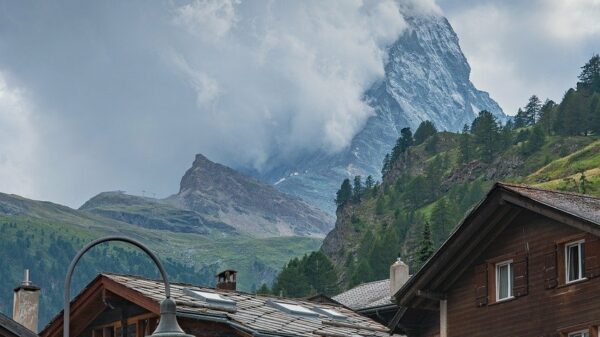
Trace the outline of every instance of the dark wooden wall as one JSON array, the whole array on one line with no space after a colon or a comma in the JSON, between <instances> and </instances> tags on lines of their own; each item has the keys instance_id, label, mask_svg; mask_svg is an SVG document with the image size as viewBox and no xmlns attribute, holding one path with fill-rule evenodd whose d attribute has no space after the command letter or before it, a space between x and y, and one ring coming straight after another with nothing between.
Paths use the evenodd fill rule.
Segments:
<instances>
[{"instance_id":1,"label":"dark wooden wall","mask_svg":"<svg viewBox=\"0 0 600 337\"><path fill-rule=\"evenodd\" d=\"M523 212L505 230L494 243L489 246L480 257L448 291L448 333L450 337L467 336L493 336L497 337L520 336L566 336L563 332L581 327L600 325L600 278L594 278L575 284L560 286L546 290L545 259L549 246L568 237L582 233L571 227L529 212ZM504 302L494 303L478 306L475 289L476 279L475 267L500 256L514 254L519 252L527 252L528 291L526 295ZM591 336L597 336L595 331L591 331Z\"/></svg>"}]
</instances>

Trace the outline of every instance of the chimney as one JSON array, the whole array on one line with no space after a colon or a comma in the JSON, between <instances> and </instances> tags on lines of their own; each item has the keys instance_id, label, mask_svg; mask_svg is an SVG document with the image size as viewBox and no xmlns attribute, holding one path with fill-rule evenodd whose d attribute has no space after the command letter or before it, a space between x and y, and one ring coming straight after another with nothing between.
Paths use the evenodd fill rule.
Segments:
<instances>
[{"instance_id":1,"label":"chimney","mask_svg":"<svg viewBox=\"0 0 600 337\"><path fill-rule=\"evenodd\" d=\"M217 283L216 288L219 289L227 290L231 290L235 291L236 289L236 277L237 271L233 270L226 270L216 275L217 277Z\"/></svg>"},{"instance_id":2,"label":"chimney","mask_svg":"<svg viewBox=\"0 0 600 337\"><path fill-rule=\"evenodd\" d=\"M32 284L29 278L29 270L25 268L23 283L14 289L13 320L19 323L35 333L38 333L38 320L39 302L40 288Z\"/></svg>"},{"instance_id":3,"label":"chimney","mask_svg":"<svg viewBox=\"0 0 600 337\"><path fill-rule=\"evenodd\" d=\"M393 297L397 292L407 281L409 277L409 267L398 257L396 262L393 263L390 268L390 296Z\"/></svg>"}]
</instances>

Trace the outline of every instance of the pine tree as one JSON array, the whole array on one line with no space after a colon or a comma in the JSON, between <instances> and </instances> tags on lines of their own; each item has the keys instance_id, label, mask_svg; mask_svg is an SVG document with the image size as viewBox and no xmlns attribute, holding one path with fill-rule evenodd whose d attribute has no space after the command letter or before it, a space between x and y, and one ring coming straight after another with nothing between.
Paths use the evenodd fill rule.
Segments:
<instances>
[{"instance_id":1,"label":"pine tree","mask_svg":"<svg viewBox=\"0 0 600 337\"><path fill-rule=\"evenodd\" d=\"M338 293L338 276L335 267L327 257L327 256L320 251L310 253L309 255L303 257L300 264L300 269L302 273L308 280L313 292L320 294L333 295Z\"/></svg>"},{"instance_id":2,"label":"pine tree","mask_svg":"<svg viewBox=\"0 0 600 337\"><path fill-rule=\"evenodd\" d=\"M382 170L381 169L382 178L385 178L386 174L389 172L391 163L390 162L390 155L388 154L386 154L383 161Z\"/></svg>"},{"instance_id":3,"label":"pine tree","mask_svg":"<svg viewBox=\"0 0 600 337\"><path fill-rule=\"evenodd\" d=\"M600 56L596 53L582 68L579 78L578 88L587 89L598 92L600 92Z\"/></svg>"},{"instance_id":4,"label":"pine tree","mask_svg":"<svg viewBox=\"0 0 600 337\"><path fill-rule=\"evenodd\" d=\"M266 283L262 283L261 287L257 290L257 294L264 295L269 295L271 292L267 284Z\"/></svg>"},{"instance_id":5,"label":"pine tree","mask_svg":"<svg viewBox=\"0 0 600 337\"><path fill-rule=\"evenodd\" d=\"M434 241L439 244L449 235L449 229L455 224L452 224L452 218L449 206L446 198L440 198L436 203L431 213L430 219L433 235Z\"/></svg>"},{"instance_id":6,"label":"pine tree","mask_svg":"<svg viewBox=\"0 0 600 337\"><path fill-rule=\"evenodd\" d=\"M337 191L336 196L335 202L338 208L344 205L349 201L352 199L352 186L349 179L345 179L341 185L340 189Z\"/></svg>"},{"instance_id":7,"label":"pine tree","mask_svg":"<svg viewBox=\"0 0 600 337\"><path fill-rule=\"evenodd\" d=\"M539 150L544 144L545 139L545 135L543 131L540 126L534 126L529 136L528 141L524 144L522 152L527 155L535 152Z\"/></svg>"},{"instance_id":8,"label":"pine tree","mask_svg":"<svg viewBox=\"0 0 600 337\"><path fill-rule=\"evenodd\" d=\"M433 255L434 251L434 246L431 235L431 231L429 223L427 221L423 226L422 237L417 254L417 262L420 267Z\"/></svg>"},{"instance_id":9,"label":"pine tree","mask_svg":"<svg viewBox=\"0 0 600 337\"><path fill-rule=\"evenodd\" d=\"M539 118L539 115L541 107L541 102L539 98L535 95L532 95L529 99L528 103L525 107L525 118L526 126L530 126L535 124Z\"/></svg>"},{"instance_id":10,"label":"pine tree","mask_svg":"<svg viewBox=\"0 0 600 337\"><path fill-rule=\"evenodd\" d=\"M394 163L400 156L400 155L406 152L411 145L412 147L414 140L413 142L412 132L410 128L406 127L406 128L401 129L401 135L398 139L392 151L392 154L389 162Z\"/></svg>"},{"instance_id":11,"label":"pine tree","mask_svg":"<svg viewBox=\"0 0 600 337\"><path fill-rule=\"evenodd\" d=\"M527 119L528 119L525 112L520 108L519 108L514 118L514 127L517 128L522 128L527 126Z\"/></svg>"},{"instance_id":12,"label":"pine tree","mask_svg":"<svg viewBox=\"0 0 600 337\"><path fill-rule=\"evenodd\" d=\"M414 135L414 145L418 145L423 143L424 142L430 137L436 134L437 134L437 130L435 126L431 121L428 120L426 121L421 122Z\"/></svg>"},{"instance_id":13,"label":"pine tree","mask_svg":"<svg viewBox=\"0 0 600 337\"><path fill-rule=\"evenodd\" d=\"M539 118L538 124L541 126L545 133L549 133L552 129L556 118L556 108L557 106L555 102L549 99L547 99L540 109Z\"/></svg>"},{"instance_id":14,"label":"pine tree","mask_svg":"<svg viewBox=\"0 0 600 337\"><path fill-rule=\"evenodd\" d=\"M363 192L362 179L360 175L356 175L354 179L353 193L352 196L354 202L358 202L362 199L361 198Z\"/></svg>"},{"instance_id":15,"label":"pine tree","mask_svg":"<svg viewBox=\"0 0 600 337\"><path fill-rule=\"evenodd\" d=\"M368 175L365 182L365 188L368 190L372 190L374 186L375 183L373 177L370 175Z\"/></svg>"},{"instance_id":16,"label":"pine tree","mask_svg":"<svg viewBox=\"0 0 600 337\"><path fill-rule=\"evenodd\" d=\"M467 124L465 124L463 128L462 133L460 136L459 151L460 152L459 161L462 163L466 163L471 161L472 157L471 141L471 137L469 133L469 128Z\"/></svg>"},{"instance_id":17,"label":"pine tree","mask_svg":"<svg viewBox=\"0 0 600 337\"><path fill-rule=\"evenodd\" d=\"M495 117L490 112L483 110L473 122L471 128L471 132L474 138L474 142L478 147L479 156L483 162L490 163L493 159L493 157L497 148L498 132L498 125Z\"/></svg>"}]
</instances>

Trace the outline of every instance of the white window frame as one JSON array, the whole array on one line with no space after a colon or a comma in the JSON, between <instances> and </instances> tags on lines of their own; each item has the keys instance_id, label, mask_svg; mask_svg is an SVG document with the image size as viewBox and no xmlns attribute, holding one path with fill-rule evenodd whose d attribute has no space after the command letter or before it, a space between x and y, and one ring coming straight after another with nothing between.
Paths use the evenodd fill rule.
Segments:
<instances>
[{"instance_id":1,"label":"white window frame","mask_svg":"<svg viewBox=\"0 0 600 337\"><path fill-rule=\"evenodd\" d=\"M585 330L581 330L569 333L568 334L567 336L570 337L580 337L578 336L585 337L589 337L590 335L589 330L587 329L583 329Z\"/></svg>"},{"instance_id":2,"label":"white window frame","mask_svg":"<svg viewBox=\"0 0 600 337\"><path fill-rule=\"evenodd\" d=\"M513 259L504 261L495 264L495 282L496 302L506 301L514 298L513 287L513 280L511 276L514 272L513 267ZM503 266L508 266L508 296L504 298L500 298L500 289L499 268Z\"/></svg>"},{"instance_id":3,"label":"white window frame","mask_svg":"<svg viewBox=\"0 0 600 337\"><path fill-rule=\"evenodd\" d=\"M565 284L568 284L587 279L584 275L584 258L583 253L584 255L583 246L586 241L582 239L577 241L570 242L565 244L564 252L565 266ZM578 253L579 259L578 263L579 267L579 274L577 278L569 281L569 257L568 253L569 249L574 246L578 246Z\"/></svg>"}]
</instances>

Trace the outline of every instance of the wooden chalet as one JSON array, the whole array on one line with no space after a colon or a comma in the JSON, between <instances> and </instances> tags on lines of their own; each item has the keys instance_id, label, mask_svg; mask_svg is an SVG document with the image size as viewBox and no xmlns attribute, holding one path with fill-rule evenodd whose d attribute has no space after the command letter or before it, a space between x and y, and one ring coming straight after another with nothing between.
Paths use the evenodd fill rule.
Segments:
<instances>
[{"instance_id":1,"label":"wooden chalet","mask_svg":"<svg viewBox=\"0 0 600 337\"><path fill-rule=\"evenodd\" d=\"M346 337L389 337L390 333L387 327L340 305L250 294L221 288L213 289L186 284L172 283L171 288L171 298L177 303L177 316L179 324L186 333L199 337L259 336L264 337ZM165 296L162 282L134 276L111 274L99 274L71 303L71 337L142 337L152 334L156 327L159 316L159 304ZM39 335L42 337L62 337L62 312L52 320ZM228 273L219 279L221 283L229 281L235 282L235 277Z\"/></svg>"},{"instance_id":2,"label":"wooden chalet","mask_svg":"<svg viewBox=\"0 0 600 337\"><path fill-rule=\"evenodd\" d=\"M391 324L410 337L451 336L494 336L597 337L600 321L600 199L584 195L546 190L525 186L497 183L485 199L470 212L446 241L423 266L395 295L398 310Z\"/></svg>"}]
</instances>

